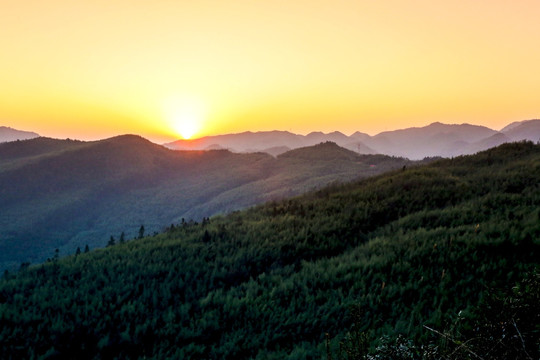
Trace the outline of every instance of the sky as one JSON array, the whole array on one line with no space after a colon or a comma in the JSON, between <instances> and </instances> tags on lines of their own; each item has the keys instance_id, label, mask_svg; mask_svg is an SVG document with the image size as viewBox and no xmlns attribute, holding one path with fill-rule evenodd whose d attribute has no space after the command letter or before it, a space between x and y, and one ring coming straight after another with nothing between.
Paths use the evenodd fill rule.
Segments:
<instances>
[{"instance_id":1,"label":"sky","mask_svg":"<svg viewBox=\"0 0 540 360\"><path fill-rule=\"evenodd\" d=\"M388 0L382 1L258 0L154 0L0 0L0 124L50 137L94 140L127 133L141 135L158 143L188 136L194 137L248 131L284 130L304 134L314 131L339 131L348 134L358 131L371 134L413 126L424 126L433 122L477 124L499 129L511 122L540 117L540 0L474 0Z\"/></svg>"}]
</instances>

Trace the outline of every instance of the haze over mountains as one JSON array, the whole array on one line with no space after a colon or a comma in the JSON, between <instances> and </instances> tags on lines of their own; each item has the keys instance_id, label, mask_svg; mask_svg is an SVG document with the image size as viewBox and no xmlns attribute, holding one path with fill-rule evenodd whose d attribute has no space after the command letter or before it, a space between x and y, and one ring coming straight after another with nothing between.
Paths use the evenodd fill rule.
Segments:
<instances>
[{"instance_id":1,"label":"haze over mountains","mask_svg":"<svg viewBox=\"0 0 540 360\"><path fill-rule=\"evenodd\" d=\"M326 134L319 132L313 132L304 136L284 131L250 132L205 137L194 140L180 140L164 145L172 149L199 149L197 150L224 148L237 152L249 152L260 151L269 153L275 156L288 150L300 147L313 145L325 141L331 141L347 149L364 154L373 154L377 153L416 159L435 156L450 157L467 154L471 154L508 142L527 140L535 142L540 140L540 120L536 119L512 123L498 131L482 126L466 124L452 125L436 122L424 127L415 127L399 130L382 132L374 136L358 132L348 136L338 131Z\"/></svg>"},{"instance_id":2,"label":"haze over mountains","mask_svg":"<svg viewBox=\"0 0 540 360\"><path fill-rule=\"evenodd\" d=\"M0 268L17 266L22 262L38 262L52 256L58 247L62 254L73 253L78 246L104 247L111 234L118 239L122 231L126 233L126 238L133 238L142 224L147 232L161 231L172 223L194 220L247 207L267 201L297 195L335 181L343 182L384 172L411 164L409 160L379 155L360 155L331 143L324 143L287 152L275 158L265 153L235 154L226 150L206 151L173 151L137 136L127 135L99 141L89 142L43 138L0 144L0 243Z\"/></svg>"},{"instance_id":3,"label":"haze over mountains","mask_svg":"<svg viewBox=\"0 0 540 360\"><path fill-rule=\"evenodd\" d=\"M361 154L381 154L404 157L414 160L422 159L426 157L451 157L475 153L504 143L525 140L536 142L540 140L540 118L514 122L497 131L484 126L465 124L446 124L435 122L427 126L402 129L382 132L373 136L358 131L348 136L338 131L329 133L317 132L312 132L306 135L295 134L287 131L273 131L247 132L209 136L188 140L179 140L164 144L167 148L175 150L227 150L240 153L263 152L275 156L297 148L311 146L328 141L333 142L342 147ZM0 143L34 138L40 136L36 133L17 130L7 127L0 127Z\"/></svg>"},{"instance_id":4,"label":"haze over mountains","mask_svg":"<svg viewBox=\"0 0 540 360\"><path fill-rule=\"evenodd\" d=\"M540 119L511 123L499 132L482 126L433 124L425 127L384 132L374 136L357 132L349 136L336 132L325 134L317 131L304 136L280 131L233 134L207 137L191 141L179 141L166 145L171 148L208 149L223 149L211 151L173 151L137 136L128 135L92 142L38 138L14 142L13 138L34 137L39 135L3 127L4 139L13 139L0 145L0 225L3 230L0 236L0 269L17 266L22 262L44 261L57 247L64 253L71 253L79 246L104 246L111 234L118 238L122 231L129 237L135 236L139 227L144 224L147 233L162 230L173 222L195 220L244 208L267 201L298 195L336 181L345 182L413 164L408 159L368 154L379 153L416 159L437 156L452 156L477 152L503 143L525 139L536 141L540 138Z\"/></svg>"},{"instance_id":5,"label":"haze over mountains","mask_svg":"<svg viewBox=\"0 0 540 360\"><path fill-rule=\"evenodd\" d=\"M34 138L39 137L39 134L32 132L18 130L8 127L4 126L0 126L0 143L5 142L7 142L19 140L25 140Z\"/></svg>"}]
</instances>

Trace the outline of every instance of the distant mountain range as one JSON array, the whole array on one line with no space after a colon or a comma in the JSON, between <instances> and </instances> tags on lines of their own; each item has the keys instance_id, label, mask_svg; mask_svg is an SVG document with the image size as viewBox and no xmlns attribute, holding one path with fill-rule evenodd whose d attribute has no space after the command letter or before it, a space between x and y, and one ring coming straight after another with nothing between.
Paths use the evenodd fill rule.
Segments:
<instances>
[{"instance_id":1,"label":"distant mountain range","mask_svg":"<svg viewBox=\"0 0 540 360\"><path fill-rule=\"evenodd\" d=\"M0 269L17 267L22 262L40 262L53 255L56 248L63 254L75 252L76 247L103 247L112 235L118 240L122 231L128 239L134 237L142 224L147 232L161 231L170 224L193 219L197 221L216 214L229 212L269 201L297 195L333 182L344 182L413 164L406 159L377 155L361 155L331 143L324 143L283 153L276 158L264 153L238 154L225 150L203 151L172 151L137 136L127 135L99 141L89 142L41 138L0 144L0 262Z\"/></svg>"},{"instance_id":2,"label":"distant mountain range","mask_svg":"<svg viewBox=\"0 0 540 360\"><path fill-rule=\"evenodd\" d=\"M34 137L38 134L1 127L2 134L10 134L9 142L0 143L0 269L11 268L23 262L44 261L57 247L62 253L71 252L82 245L104 246L111 235L118 237L122 231L129 237L135 236L140 226L144 225L147 232L160 231L169 224L191 219L199 221L203 218L244 208L265 202L298 195L333 182L345 182L414 164L410 159L439 156L454 156L473 153L508 142L526 139L537 142L540 138L540 119L513 123L498 131L481 126L433 124L423 127L384 132L374 136L357 132L349 136L336 132L325 134L317 131L304 136L280 131L233 134L207 137L191 141L178 141L166 145L174 149L216 149L211 151L173 151L137 136L128 135L92 142L61 140L39 137L22 141L12 141L25 136Z\"/></svg>"},{"instance_id":3,"label":"distant mountain range","mask_svg":"<svg viewBox=\"0 0 540 360\"><path fill-rule=\"evenodd\" d=\"M437 122L424 127L415 127L399 130L382 132L374 136L358 132L348 136L339 132L328 133L314 132L304 136L284 131L250 132L205 137L194 140L179 140L164 145L171 149L192 150L217 149L228 149L234 152L266 152L274 156L292 149L313 145L327 141L332 141L344 148L363 154L382 154L405 157L411 159L421 159L425 157L450 157L467 154L471 154L508 142L524 140L530 140L536 142L540 140L540 120L536 119L512 123L498 131L482 126L466 124L454 125L444 124Z\"/></svg>"},{"instance_id":4,"label":"distant mountain range","mask_svg":"<svg viewBox=\"0 0 540 360\"><path fill-rule=\"evenodd\" d=\"M18 130L10 128L11 127L0 126L0 143L13 141L20 140L25 140L34 138L39 137L39 134L32 132Z\"/></svg>"}]
</instances>

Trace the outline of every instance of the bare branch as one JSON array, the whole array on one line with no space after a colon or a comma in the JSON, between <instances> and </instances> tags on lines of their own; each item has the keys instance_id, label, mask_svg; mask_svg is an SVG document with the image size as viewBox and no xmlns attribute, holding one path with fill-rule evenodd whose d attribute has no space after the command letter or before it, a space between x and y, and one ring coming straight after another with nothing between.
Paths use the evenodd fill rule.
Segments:
<instances>
[{"instance_id":1,"label":"bare branch","mask_svg":"<svg viewBox=\"0 0 540 360\"><path fill-rule=\"evenodd\" d=\"M526 352L525 342L520 332L514 319L513 317L512 320L513 325L517 332L521 341L523 349L525 353L530 360L533 360L533 358L529 355L527 351Z\"/></svg>"},{"instance_id":2,"label":"bare branch","mask_svg":"<svg viewBox=\"0 0 540 360\"><path fill-rule=\"evenodd\" d=\"M465 347L463 348L472 355L481 360L483 360L485 359L475 353L463 343L461 344L455 341L452 337L448 335L431 328L425 325L423 325L423 327L430 331L431 331L449 340L456 345Z\"/></svg>"}]
</instances>

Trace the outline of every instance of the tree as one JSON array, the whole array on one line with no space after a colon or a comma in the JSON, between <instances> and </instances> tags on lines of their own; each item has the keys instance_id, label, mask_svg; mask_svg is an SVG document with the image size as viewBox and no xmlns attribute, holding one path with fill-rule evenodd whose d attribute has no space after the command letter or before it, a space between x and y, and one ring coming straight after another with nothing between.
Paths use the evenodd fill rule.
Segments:
<instances>
[{"instance_id":1,"label":"tree","mask_svg":"<svg viewBox=\"0 0 540 360\"><path fill-rule=\"evenodd\" d=\"M123 231L120 236L119 243L121 243L121 244L125 242L125 234Z\"/></svg>"},{"instance_id":2,"label":"tree","mask_svg":"<svg viewBox=\"0 0 540 360\"><path fill-rule=\"evenodd\" d=\"M144 235L145 230L144 225L141 225L140 230L139 228L139 233L138 238L141 239L145 236Z\"/></svg>"},{"instance_id":3,"label":"tree","mask_svg":"<svg viewBox=\"0 0 540 360\"><path fill-rule=\"evenodd\" d=\"M202 241L205 243L206 243L210 242L211 238L210 234L209 234L208 230L205 230L204 234L203 235Z\"/></svg>"},{"instance_id":4,"label":"tree","mask_svg":"<svg viewBox=\"0 0 540 360\"><path fill-rule=\"evenodd\" d=\"M114 246L115 244L115 240L113 236L111 235L109 240L107 244L107 247Z\"/></svg>"}]
</instances>

